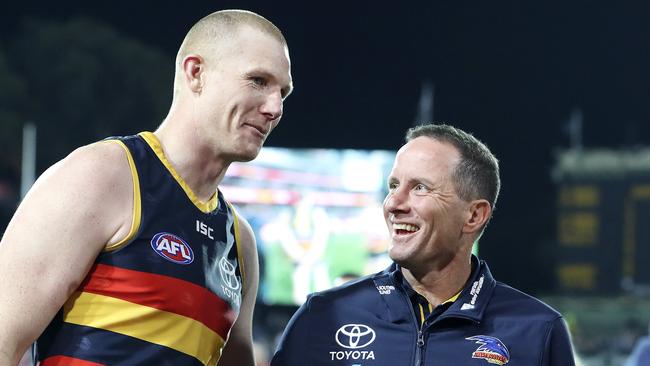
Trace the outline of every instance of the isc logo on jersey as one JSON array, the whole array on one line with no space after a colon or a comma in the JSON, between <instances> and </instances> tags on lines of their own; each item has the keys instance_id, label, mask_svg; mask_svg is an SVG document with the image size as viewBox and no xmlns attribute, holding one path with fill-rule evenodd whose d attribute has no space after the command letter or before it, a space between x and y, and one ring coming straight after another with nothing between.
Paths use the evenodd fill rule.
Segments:
<instances>
[{"instance_id":1,"label":"isc logo on jersey","mask_svg":"<svg viewBox=\"0 0 650 366\"><path fill-rule=\"evenodd\" d=\"M186 265L192 263L194 259L194 255L190 246L182 238L170 233L162 232L152 236L151 245L155 252L164 258L174 263Z\"/></svg>"}]
</instances>

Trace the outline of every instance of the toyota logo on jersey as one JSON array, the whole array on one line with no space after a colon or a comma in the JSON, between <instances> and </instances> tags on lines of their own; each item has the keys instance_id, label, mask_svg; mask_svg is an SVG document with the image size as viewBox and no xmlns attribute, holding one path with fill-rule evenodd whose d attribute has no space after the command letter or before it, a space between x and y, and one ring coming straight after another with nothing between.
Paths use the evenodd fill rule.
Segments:
<instances>
[{"instance_id":1,"label":"toyota logo on jersey","mask_svg":"<svg viewBox=\"0 0 650 366\"><path fill-rule=\"evenodd\" d=\"M189 244L179 237L170 233L162 232L152 236L151 245L155 252L165 259L178 264L186 265L192 263L194 259L194 254Z\"/></svg>"},{"instance_id":2,"label":"toyota logo on jersey","mask_svg":"<svg viewBox=\"0 0 650 366\"><path fill-rule=\"evenodd\" d=\"M236 267L231 263L224 257L219 261L219 266L222 282L230 289L234 291L239 290L240 286L239 281L236 276Z\"/></svg>"}]
</instances>

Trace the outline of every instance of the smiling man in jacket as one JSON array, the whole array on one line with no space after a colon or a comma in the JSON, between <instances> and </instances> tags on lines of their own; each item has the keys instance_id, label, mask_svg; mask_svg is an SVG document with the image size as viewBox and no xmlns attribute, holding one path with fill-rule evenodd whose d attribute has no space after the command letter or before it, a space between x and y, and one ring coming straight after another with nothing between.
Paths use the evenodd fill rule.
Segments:
<instances>
[{"instance_id":1,"label":"smiling man in jacket","mask_svg":"<svg viewBox=\"0 0 650 366\"><path fill-rule=\"evenodd\" d=\"M492 215L500 188L498 161L484 144L471 135L452 126L430 124L412 128L407 132L406 143L398 152L388 180L388 192L383 205L384 215L391 239L389 254L394 263L386 270L331 290L313 294L294 316L287 327L272 362L273 366L316 365L435 365L478 366L483 365L574 366L572 347L564 320L558 312L542 302L494 279L485 262L472 255L472 245L482 234Z\"/></svg>"}]
</instances>

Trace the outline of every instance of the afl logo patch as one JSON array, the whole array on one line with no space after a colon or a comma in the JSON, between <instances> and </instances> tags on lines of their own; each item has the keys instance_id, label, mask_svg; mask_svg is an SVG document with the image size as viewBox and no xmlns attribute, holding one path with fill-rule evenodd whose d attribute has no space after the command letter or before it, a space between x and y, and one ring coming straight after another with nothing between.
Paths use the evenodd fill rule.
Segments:
<instances>
[{"instance_id":1,"label":"afl logo patch","mask_svg":"<svg viewBox=\"0 0 650 366\"><path fill-rule=\"evenodd\" d=\"M151 243L152 249L158 254L165 259L178 264L186 265L192 263L194 259L194 255L190 246L182 238L170 233L162 232L153 236Z\"/></svg>"}]
</instances>

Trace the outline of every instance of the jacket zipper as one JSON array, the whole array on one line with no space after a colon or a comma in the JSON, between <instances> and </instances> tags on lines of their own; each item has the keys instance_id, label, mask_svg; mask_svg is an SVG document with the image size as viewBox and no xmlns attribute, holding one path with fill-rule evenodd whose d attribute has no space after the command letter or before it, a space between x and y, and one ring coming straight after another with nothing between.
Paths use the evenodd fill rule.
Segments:
<instances>
[{"instance_id":1,"label":"jacket zipper","mask_svg":"<svg viewBox=\"0 0 650 366\"><path fill-rule=\"evenodd\" d=\"M424 362L423 358L425 353L424 351L425 343L425 335L421 328L418 332L416 357L416 361L415 365L418 366L423 366Z\"/></svg>"},{"instance_id":2,"label":"jacket zipper","mask_svg":"<svg viewBox=\"0 0 650 366\"><path fill-rule=\"evenodd\" d=\"M416 332L417 336L416 340L415 351L414 366L423 366L422 359L424 354L425 340L425 336L423 331L424 323L421 329L418 325L418 321L416 315L410 300L406 294L402 284L394 279L393 275L391 275L391 280L400 290L399 292L406 302L412 316L413 322Z\"/></svg>"}]
</instances>

